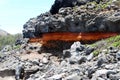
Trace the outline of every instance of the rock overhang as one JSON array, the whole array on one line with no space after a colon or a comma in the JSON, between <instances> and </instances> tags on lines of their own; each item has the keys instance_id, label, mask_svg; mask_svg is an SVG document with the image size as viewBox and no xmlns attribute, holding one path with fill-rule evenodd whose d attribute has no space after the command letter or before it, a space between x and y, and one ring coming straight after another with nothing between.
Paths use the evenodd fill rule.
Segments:
<instances>
[{"instance_id":1,"label":"rock overhang","mask_svg":"<svg viewBox=\"0 0 120 80\"><path fill-rule=\"evenodd\" d=\"M54 14L49 13L51 12L47 12L36 17L37 18L32 18L24 25L24 29L23 32L24 38L36 38L43 37L44 34L50 34L50 37L55 36L56 33L61 33L62 36L65 32L67 36L68 34L68 32L72 34L78 33L76 34L85 33L93 33L92 36L94 36L93 34L98 32L99 33L109 34L114 33L118 34L120 31L120 9L115 10L113 9L107 9L107 8L103 10L96 10L92 9L92 10L87 8L83 8L84 5L81 6L77 6L73 7L69 6L65 6L59 9L58 13ZM53 4L56 6L57 6L56 3ZM75 1L77 0L72 0ZM59 0L55 0L57 1ZM51 9L53 9L52 7ZM70 34L69 35L70 37Z\"/></svg>"}]
</instances>

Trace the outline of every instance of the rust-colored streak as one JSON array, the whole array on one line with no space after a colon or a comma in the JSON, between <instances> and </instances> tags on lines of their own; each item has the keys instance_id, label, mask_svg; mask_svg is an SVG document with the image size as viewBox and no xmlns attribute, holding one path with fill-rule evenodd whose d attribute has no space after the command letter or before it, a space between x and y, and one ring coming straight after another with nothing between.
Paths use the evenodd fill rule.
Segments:
<instances>
[{"instance_id":1,"label":"rust-colored streak","mask_svg":"<svg viewBox=\"0 0 120 80\"><path fill-rule=\"evenodd\" d=\"M93 41L102 39L114 36L118 35L118 33L109 33L111 32L107 33L98 32L92 33L79 33L65 32L60 32L62 33L58 32L54 32L56 33L44 33L41 38L37 37L39 38L30 38L29 42L39 42L43 44L49 41L58 41L56 40L63 41Z\"/></svg>"}]
</instances>

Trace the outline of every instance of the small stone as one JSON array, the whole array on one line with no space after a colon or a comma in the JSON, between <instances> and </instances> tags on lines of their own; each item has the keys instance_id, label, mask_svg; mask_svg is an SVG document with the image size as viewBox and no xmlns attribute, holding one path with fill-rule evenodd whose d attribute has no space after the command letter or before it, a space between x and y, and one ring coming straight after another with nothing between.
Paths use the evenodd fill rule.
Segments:
<instances>
[{"instance_id":1,"label":"small stone","mask_svg":"<svg viewBox=\"0 0 120 80\"><path fill-rule=\"evenodd\" d=\"M87 70L88 72L88 77L91 78L92 78L92 74L97 70L93 68L91 68Z\"/></svg>"},{"instance_id":2,"label":"small stone","mask_svg":"<svg viewBox=\"0 0 120 80\"><path fill-rule=\"evenodd\" d=\"M107 74L107 78L111 77L109 76L112 75L116 74L116 71L108 71Z\"/></svg>"},{"instance_id":3,"label":"small stone","mask_svg":"<svg viewBox=\"0 0 120 80\"><path fill-rule=\"evenodd\" d=\"M88 47L85 49L85 54L88 55L90 55L94 50L94 48Z\"/></svg>"},{"instance_id":4,"label":"small stone","mask_svg":"<svg viewBox=\"0 0 120 80\"><path fill-rule=\"evenodd\" d=\"M61 67L67 66L67 61L63 60L60 64Z\"/></svg>"},{"instance_id":5,"label":"small stone","mask_svg":"<svg viewBox=\"0 0 120 80\"><path fill-rule=\"evenodd\" d=\"M76 51L79 52L83 51L84 50L84 46L80 45L82 46L76 48Z\"/></svg>"},{"instance_id":6,"label":"small stone","mask_svg":"<svg viewBox=\"0 0 120 80\"><path fill-rule=\"evenodd\" d=\"M116 57L119 62L120 60L120 51L116 53Z\"/></svg>"},{"instance_id":7,"label":"small stone","mask_svg":"<svg viewBox=\"0 0 120 80\"><path fill-rule=\"evenodd\" d=\"M62 80L62 79L65 74L66 73L60 73L62 74L58 74L51 76L53 77L48 78L48 80Z\"/></svg>"},{"instance_id":8,"label":"small stone","mask_svg":"<svg viewBox=\"0 0 120 80\"><path fill-rule=\"evenodd\" d=\"M43 63L40 63L39 66L42 67L43 67Z\"/></svg>"},{"instance_id":9,"label":"small stone","mask_svg":"<svg viewBox=\"0 0 120 80\"><path fill-rule=\"evenodd\" d=\"M71 64L74 64L78 62L78 59L75 57L71 57L69 60L70 65Z\"/></svg>"},{"instance_id":10,"label":"small stone","mask_svg":"<svg viewBox=\"0 0 120 80\"><path fill-rule=\"evenodd\" d=\"M78 62L78 64L82 64L82 63L87 61L87 58L83 56L83 57L80 58Z\"/></svg>"},{"instance_id":11,"label":"small stone","mask_svg":"<svg viewBox=\"0 0 120 80\"><path fill-rule=\"evenodd\" d=\"M81 79L80 76L77 75L77 73L70 75L63 80L80 80Z\"/></svg>"},{"instance_id":12,"label":"small stone","mask_svg":"<svg viewBox=\"0 0 120 80\"><path fill-rule=\"evenodd\" d=\"M101 67L104 62L104 61L101 57L99 60L98 58L97 65L99 67Z\"/></svg>"},{"instance_id":13,"label":"small stone","mask_svg":"<svg viewBox=\"0 0 120 80\"><path fill-rule=\"evenodd\" d=\"M109 69L113 69L115 67L111 64L109 64L104 66L106 67L104 68Z\"/></svg>"},{"instance_id":14,"label":"small stone","mask_svg":"<svg viewBox=\"0 0 120 80\"><path fill-rule=\"evenodd\" d=\"M109 77L110 80L119 80L120 78L120 74L110 74Z\"/></svg>"},{"instance_id":15,"label":"small stone","mask_svg":"<svg viewBox=\"0 0 120 80\"><path fill-rule=\"evenodd\" d=\"M115 48L111 46L110 45L109 50L113 50Z\"/></svg>"},{"instance_id":16,"label":"small stone","mask_svg":"<svg viewBox=\"0 0 120 80\"><path fill-rule=\"evenodd\" d=\"M104 78L98 77L97 80L106 80Z\"/></svg>"},{"instance_id":17,"label":"small stone","mask_svg":"<svg viewBox=\"0 0 120 80\"><path fill-rule=\"evenodd\" d=\"M35 59L31 61L33 62L31 63L38 65L39 65L40 61L40 59Z\"/></svg>"},{"instance_id":18,"label":"small stone","mask_svg":"<svg viewBox=\"0 0 120 80\"><path fill-rule=\"evenodd\" d=\"M109 47L109 52L112 53L117 53L118 51L119 50L114 48L116 47Z\"/></svg>"},{"instance_id":19,"label":"small stone","mask_svg":"<svg viewBox=\"0 0 120 80\"><path fill-rule=\"evenodd\" d=\"M97 80L97 77L102 76L106 77L107 78L108 73L116 73L116 71L112 70L100 69L102 70L97 70L91 80Z\"/></svg>"},{"instance_id":20,"label":"small stone","mask_svg":"<svg viewBox=\"0 0 120 80\"><path fill-rule=\"evenodd\" d=\"M92 52L91 54L87 56L87 60L89 61L93 59L94 55Z\"/></svg>"},{"instance_id":21,"label":"small stone","mask_svg":"<svg viewBox=\"0 0 120 80\"><path fill-rule=\"evenodd\" d=\"M91 9L95 8L95 4L89 4L91 5L87 5L88 10L89 9Z\"/></svg>"},{"instance_id":22,"label":"small stone","mask_svg":"<svg viewBox=\"0 0 120 80\"><path fill-rule=\"evenodd\" d=\"M44 56L42 59L42 63L45 64L47 64L49 62L47 58L47 57Z\"/></svg>"},{"instance_id":23,"label":"small stone","mask_svg":"<svg viewBox=\"0 0 120 80\"><path fill-rule=\"evenodd\" d=\"M73 52L77 50L79 51L80 50L81 52L82 48L80 48L81 44L78 40L77 42L74 42L71 46L70 50L72 51L70 52Z\"/></svg>"},{"instance_id":24,"label":"small stone","mask_svg":"<svg viewBox=\"0 0 120 80\"><path fill-rule=\"evenodd\" d=\"M63 56L64 58L68 58L71 57L71 52L68 50L63 50Z\"/></svg>"}]
</instances>

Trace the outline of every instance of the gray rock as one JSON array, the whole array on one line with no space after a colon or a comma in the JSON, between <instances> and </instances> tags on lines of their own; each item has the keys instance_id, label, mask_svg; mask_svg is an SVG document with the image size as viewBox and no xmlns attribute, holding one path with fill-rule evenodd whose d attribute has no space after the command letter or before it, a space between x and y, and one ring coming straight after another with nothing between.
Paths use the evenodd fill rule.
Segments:
<instances>
[{"instance_id":1,"label":"gray rock","mask_svg":"<svg viewBox=\"0 0 120 80\"><path fill-rule=\"evenodd\" d=\"M10 79L15 80L15 70L13 69L3 69L1 70L0 71L0 78L1 80L5 80Z\"/></svg>"},{"instance_id":2,"label":"gray rock","mask_svg":"<svg viewBox=\"0 0 120 80\"><path fill-rule=\"evenodd\" d=\"M110 74L109 77L110 80L119 80L120 78L120 74Z\"/></svg>"},{"instance_id":3,"label":"gray rock","mask_svg":"<svg viewBox=\"0 0 120 80\"><path fill-rule=\"evenodd\" d=\"M71 53L71 56L76 56L77 57L83 54L85 52L83 52L85 48L84 44L83 46L79 41L75 42L71 45L70 51Z\"/></svg>"},{"instance_id":4,"label":"gray rock","mask_svg":"<svg viewBox=\"0 0 120 80\"><path fill-rule=\"evenodd\" d=\"M43 64L47 64L49 62L47 57L45 56L43 56L42 61Z\"/></svg>"},{"instance_id":5,"label":"gray rock","mask_svg":"<svg viewBox=\"0 0 120 80\"><path fill-rule=\"evenodd\" d=\"M26 23L24 26L23 34L25 38L37 37L39 37L37 36L42 37L42 33L55 32L94 32L98 31L103 32L119 32L120 28L119 30L120 26L119 25L120 19L119 15L120 11L111 12L99 14L95 12L96 13L89 12L89 10L82 10L78 8L80 7L76 8L76 11L74 10L75 9L70 7L68 8L69 7L65 8L60 9L60 13L52 15L49 13L42 14L36 18L31 19L27 22ZM99 15L96 15L97 14Z\"/></svg>"},{"instance_id":6,"label":"gray rock","mask_svg":"<svg viewBox=\"0 0 120 80\"><path fill-rule=\"evenodd\" d=\"M40 62L39 65L41 67L43 67L43 63Z\"/></svg>"},{"instance_id":7,"label":"gray rock","mask_svg":"<svg viewBox=\"0 0 120 80\"><path fill-rule=\"evenodd\" d=\"M78 60L78 64L82 64L82 63L87 61L87 58L83 56L84 57L82 57Z\"/></svg>"},{"instance_id":8,"label":"gray rock","mask_svg":"<svg viewBox=\"0 0 120 80\"><path fill-rule=\"evenodd\" d=\"M116 48L111 46L110 48L109 46L109 52L112 53L117 53L118 52L118 48L117 50Z\"/></svg>"},{"instance_id":9,"label":"gray rock","mask_svg":"<svg viewBox=\"0 0 120 80\"><path fill-rule=\"evenodd\" d=\"M68 64L66 60L62 60L64 61L61 61L60 66L63 67L67 66L67 64Z\"/></svg>"},{"instance_id":10,"label":"gray rock","mask_svg":"<svg viewBox=\"0 0 120 80\"><path fill-rule=\"evenodd\" d=\"M80 80L82 78L80 76L75 73L76 74L69 75L69 76L64 79L66 80Z\"/></svg>"},{"instance_id":11,"label":"gray rock","mask_svg":"<svg viewBox=\"0 0 120 80\"><path fill-rule=\"evenodd\" d=\"M15 70L15 79L18 80L23 79L25 71L24 70L24 66L22 65L18 65Z\"/></svg>"},{"instance_id":12,"label":"gray rock","mask_svg":"<svg viewBox=\"0 0 120 80\"><path fill-rule=\"evenodd\" d=\"M87 47L85 50L85 54L88 55L90 55L94 50L95 49L91 47Z\"/></svg>"},{"instance_id":13,"label":"gray rock","mask_svg":"<svg viewBox=\"0 0 120 80\"><path fill-rule=\"evenodd\" d=\"M120 52L117 52L116 55L117 60L119 61L120 59Z\"/></svg>"},{"instance_id":14,"label":"gray rock","mask_svg":"<svg viewBox=\"0 0 120 80\"><path fill-rule=\"evenodd\" d=\"M87 60L89 61L93 59L94 55L92 52L91 54L87 56Z\"/></svg>"},{"instance_id":15,"label":"gray rock","mask_svg":"<svg viewBox=\"0 0 120 80\"><path fill-rule=\"evenodd\" d=\"M63 56L64 58L68 58L71 57L71 53L70 50L63 50Z\"/></svg>"},{"instance_id":16,"label":"gray rock","mask_svg":"<svg viewBox=\"0 0 120 80\"><path fill-rule=\"evenodd\" d=\"M101 58L99 60L98 58L97 65L99 67L103 66L102 65L105 61Z\"/></svg>"},{"instance_id":17,"label":"gray rock","mask_svg":"<svg viewBox=\"0 0 120 80\"><path fill-rule=\"evenodd\" d=\"M112 70L100 69L102 70L97 70L94 74L91 80L95 80L100 76L106 78L107 78L107 74L110 73L114 73L115 75L116 71Z\"/></svg>"},{"instance_id":18,"label":"gray rock","mask_svg":"<svg viewBox=\"0 0 120 80\"><path fill-rule=\"evenodd\" d=\"M73 52L76 51L77 48L80 48L81 44L78 40L77 42L75 42L72 44L70 49L72 53Z\"/></svg>"},{"instance_id":19,"label":"gray rock","mask_svg":"<svg viewBox=\"0 0 120 80\"><path fill-rule=\"evenodd\" d=\"M34 59L33 61L32 59L32 63L36 65L39 65L40 61L40 59Z\"/></svg>"},{"instance_id":20,"label":"gray rock","mask_svg":"<svg viewBox=\"0 0 120 80\"><path fill-rule=\"evenodd\" d=\"M104 78L98 77L97 80L106 80Z\"/></svg>"},{"instance_id":21,"label":"gray rock","mask_svg":"<svg viewBox=\"0 0 120 80\"><path fill-rule=\"evenodd\" d=\"M72 64L78 63L78 59L76 57L72 57L69 59L69 63Z\"/></svg>"},{"instance_id":22,"label":"gray rock","mask_svg":"<svg viewBox=\"0 0 120 80\"><path fill-rule=\"evenodd\" d=\"M95 8L95 4L88 4L87 7L89 9L94 9Z\"/></svg>"},{"instance_id":23,"label":"gray rock","mask_svg":"<svg viewBox=\"0 0 120 80\"><path fill-rule=\"evenodd\" d=\"M96 69L94 68L90 68L86 71L88 71L87 77L88 75L89 79L91 79L93 75L94 72L95 74Z\"/></svg>"},{"instance_id":24,"label":"gray rock","mask_svg":"<svg viewBox=\"0 0 120 80\"><path fill-rule=\"evenodd\" d=\"M51 76L53 77L47 78L50 80L62 80L62 79L65 74L66 73L60 73L62 74L58 74Z\"/></svg>"}]
</instances>

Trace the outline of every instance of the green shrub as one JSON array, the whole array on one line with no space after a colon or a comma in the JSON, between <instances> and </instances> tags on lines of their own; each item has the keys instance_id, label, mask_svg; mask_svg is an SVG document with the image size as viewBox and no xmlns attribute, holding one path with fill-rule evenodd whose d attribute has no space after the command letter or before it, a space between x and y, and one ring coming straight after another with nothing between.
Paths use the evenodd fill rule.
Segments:
<instances>
[{"instance_id":1,"label":"green shrub","mask_svg":"<svg viewBox=\"0 0 120 80\"><path fill-rule=\"evenodd\" d=\"M100 2L100 4L96 4L96 6L95 10L101 9L105 9L106 8L111 4L112 4L112 0L107 1L109 2Z\"/></svg>"},{"instance_id":2,"label":"green shrub","mask_svg":"<svg viewBox=\"0 0 120 80\"><path fill-rule=\"evenodd\" d=\"M89 44L90 46L96 48L93 52L94 56L96 56L104 49L106 49L110 46L116 47L116 48L120 49L120 35L116 35L118 36L115 36L105 39L95 42L96 43ZM104 52L107 54L108 52L109 51Z\"/></svg>"},{"instance_id":3,"label":"green shrub","mask_svg":"<svg viewBox=\"0 0 120 80\"><path fill-rule=\"evenodd\" d=\"M14 35L9 35L1 37L0 38L0 50L6 45L11 45L15 44L16 40L22 38L22 35L21 34L18 34Z\"/></svg>"},{"instance_id":4,"label":"green shrub","mask_svg":"<svg viewBox=\"0 0 120 80\"><path fill-rule=\"evenodd\" d=\"M94 50L96 51L93 51L93 55L96 56L98 56L100 52L98 50Z\"/></svg>"},{"instance_id":5,"label":"green shrub","mask_svg":"<svg viewBox=\"0 0 120 80\"><path fill-rule=\"evenodd\" d=\"M19 45L15 45L17 46L13 46L13 49L20 49L21 46Z\"/></svg>"},{"instance_id":6,"label":"green shrub","mask_svg":"<svg viewBox=\"0 0 120 80\"><path fill-rule=\"evenodd\" d=\"M106 40L107 42L108 43L112 46L116 47L120 47L120 35L116 36L109 38Z\"/></svg>"}]
</instances>

